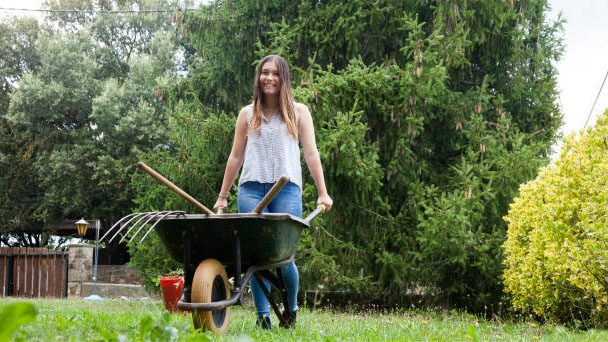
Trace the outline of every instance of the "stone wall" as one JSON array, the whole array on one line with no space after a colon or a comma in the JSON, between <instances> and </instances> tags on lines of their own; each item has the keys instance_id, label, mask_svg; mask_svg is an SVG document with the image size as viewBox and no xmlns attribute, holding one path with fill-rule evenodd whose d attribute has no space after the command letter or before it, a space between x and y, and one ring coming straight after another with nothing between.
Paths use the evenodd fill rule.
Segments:
<instances>
[{"instance_id":1,"label":"stone wall","mask_svg":"<svg viewBox=\"0 0 608 342\"><path fill-rule=\"evenodd\" d=\"M142 280L141 278L135 269L126 265L98 265L98 282L110 283L117 284L141 284Z\"/></svg>"},{"instance_id":2,"label":"stone wall","mask_svg":"<svg viewBox=\"0 0 608 342\"><path fill-rule=\"evenodd\" d=\"M125 265L98 265L97 289L102 297L114 298L125 297L145 297L146 293L141 286L141 278L134 269ZM74 244L69 246L68 253L69 253L68 260L69 264L68 269L68 297L84 297L91 294L95 283L93 277L94 267L93 262L94 246L87 244Z\"/></svg>"},{"instance_id":3,"label":"stone wall","mask_svg":"<svg viewBox=\"0 0 608 342\"><path fill-rule=\"evenodd\" d=\"M88 281L92 280L94 246L87 244L73 244L69 246L68 253L69 253L68 260L69 264L68 273L68 282L77 281Z\"/></svg>"},{"instance_id":4,"label":"stone wall","mask_svg":"<svg viewBox=\"0 0 608 342\"><path fill-rule=\"evenodd\" d=\"M92 281L93 275L93 260L94 246L87 244L71 244L68 249L69 256L68 257L68 297L80 297L82 290L82 283Z\"/></svg>"},{"instance_id":5,"label":"stone wall","mask_svg":"<svg viewBox=\"0 0 608 342\"><path fill-rule=\"evenodd\" d=\"M95 292L100 296L104 298L133 298L138 299L151 297L144 289L141 285L129 284L96 283L96 291L94 289L95 283L91 282L83 282L81 285L81 292L80 297L85 297L91 295Z\"/></svg>"}]
</instances>

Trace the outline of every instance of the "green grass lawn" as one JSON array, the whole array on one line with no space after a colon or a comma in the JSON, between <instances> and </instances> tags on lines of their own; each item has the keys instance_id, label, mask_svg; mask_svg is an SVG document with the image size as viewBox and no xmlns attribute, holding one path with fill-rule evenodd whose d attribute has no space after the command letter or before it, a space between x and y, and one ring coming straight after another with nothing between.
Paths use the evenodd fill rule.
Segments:
<instances>
[{"instance_id":1,"label":"green grass lawn","mask_svg":"<svg viewBox=\"0 0 608 342\"><path fill-rule=\"evenodd\" d=\"M553 325L541 325L531 322L492 322L467 314L452 312L438 312L411 310L388 313L338 313L325 310L300 310L297 327L290 330L279 328L275 316L271 331L265 331L255 328L254 307L232 307L228 332L218 337L210 333L203 334L193 330L190 316L165 313L161 303L156 301L138 301L108 300L101 302L85 302L79 299L61 300L23 300L2 298L0 302L0 310L8 304L25 301L33 304L37 309L38 313L35 321L21 327L13 336L15 341L210 341L608 341L608 331L600 330L579 331Z\"/></svg>"}]
</instances>

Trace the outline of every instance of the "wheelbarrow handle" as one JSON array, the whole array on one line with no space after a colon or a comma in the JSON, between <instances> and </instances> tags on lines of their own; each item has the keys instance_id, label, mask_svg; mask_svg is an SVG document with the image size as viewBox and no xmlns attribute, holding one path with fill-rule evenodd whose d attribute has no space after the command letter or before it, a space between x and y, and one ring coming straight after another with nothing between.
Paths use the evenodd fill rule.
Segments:
<instances>
[{"instance_id":1,"label":"wheelbarrow handle","mask_svg":"<svg viewBox=\"0 0 608 342\"><path fill-rule=\"evenodd\" d=\"M255 213L261 213L269 204L284 186L289 182L289 178L286 176L281 176L269 191L257 205L252 212Z\"/></svg>"},{"instance_id":2,"label":"wheelbarrow handle","mask_svg":"<svg viewBox=\"0 0 608 342\"><path fill-rule=\"evenodd\" d=\"M142 162L138 162L137 165L139 167L147 173L155 178L160 182L194 205L205 213L211 215L215 214L214 213L187 193L170 181Z\"/></svg>"},{"instance_id":3,"label":"wheelbarrow handle","mask_svg":"<svg viewBox=\"0 0 608 342\"><path fill-rule=\"evenodd\" d=\"M321 213L324 213L326 209L325 205L323 204L319 204L315 210L303 220L308 224L317 216Z\"/></svg>"}]
</instances>

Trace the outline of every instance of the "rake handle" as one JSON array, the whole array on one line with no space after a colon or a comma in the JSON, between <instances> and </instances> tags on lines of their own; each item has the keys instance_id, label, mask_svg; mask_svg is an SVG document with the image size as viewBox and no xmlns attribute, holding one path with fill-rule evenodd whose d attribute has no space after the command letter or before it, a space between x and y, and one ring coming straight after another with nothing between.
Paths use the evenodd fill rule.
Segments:
<instances>
[{"instance_id":1,"label":"rake handle","mask_svg":"<svg viewBox=\"0 0 608 342\"><path fill-rule=\"evenodd\" d=\"M205 214L213 215L214 213L187 193L174 184L170 181L142 162L138 162L137 165L139 167L147 173L169 188L204 212Z\"/></svg>"}]
</instances>

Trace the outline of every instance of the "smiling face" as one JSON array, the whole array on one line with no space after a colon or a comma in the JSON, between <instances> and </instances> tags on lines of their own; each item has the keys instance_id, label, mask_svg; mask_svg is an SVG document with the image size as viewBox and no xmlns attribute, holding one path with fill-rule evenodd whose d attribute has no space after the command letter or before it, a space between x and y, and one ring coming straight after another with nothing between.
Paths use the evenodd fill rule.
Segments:
<instances>
[{"instance_id":1,"label":"smiling face","mask_svg":"<svg viewBox=\"0 0 608 342\"><path fill-rule=\"evenodd\" d=\"M270 60L263 64L260 71L259 81L259 85L263 94L266 96L279 96L281 87L281 81L278 67L276 62Z\"/></svg>"},{"instance_id":2,"label":"smiling face","mask_svg":"<svg viewBox=\"0 0 608 342\"><path fill-rule=\"evenodd\" d=\"M256 74L254 80L254 91L253 116L249 128L249 132L257 130L261 127L263 106L267 106L266 110L273 110L276 104L279 104L280 116L285 120L290 134L297 140L298 135L295 117L294 101L292 96L291 85L291 79L289 66L286 60L280 56L276 55L268 55L261 60L256 69Z\"/></svg>"}]
</instances>

